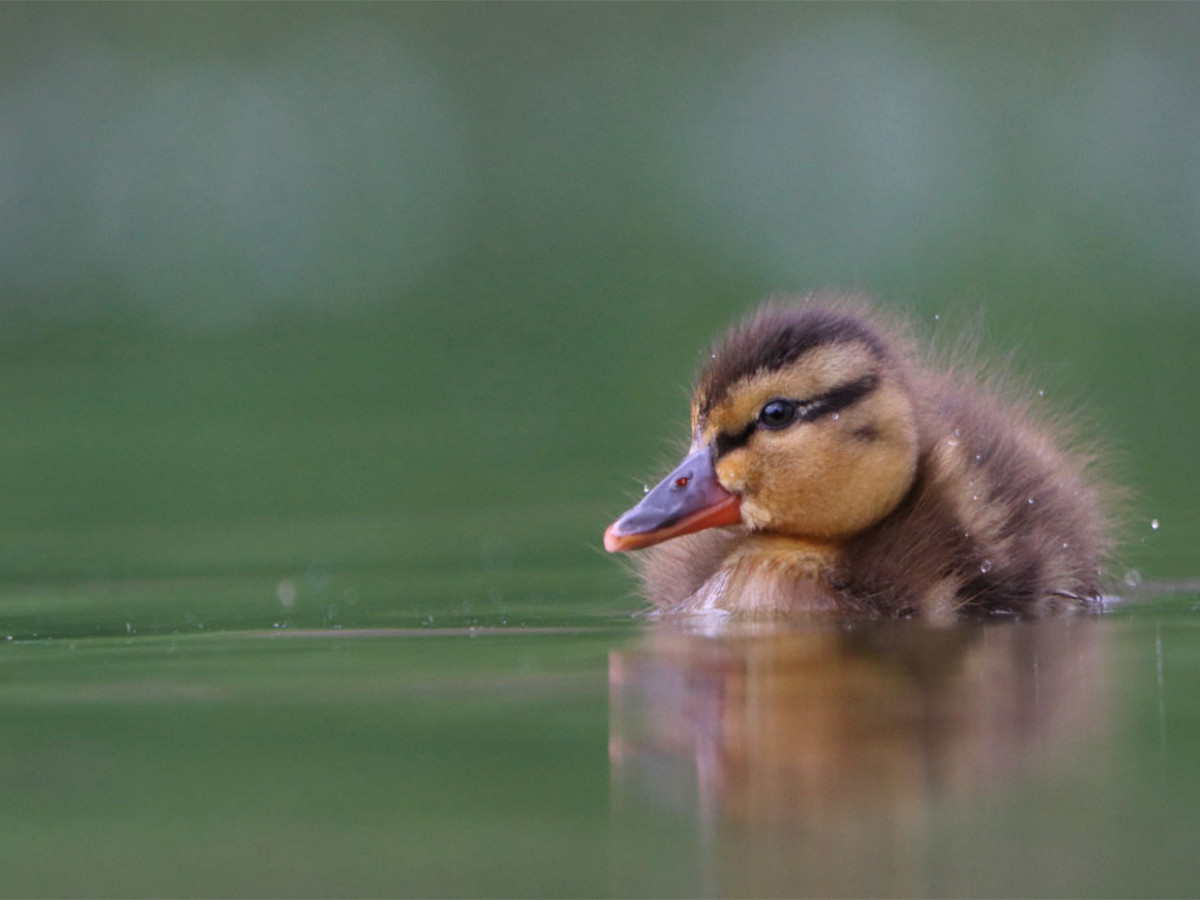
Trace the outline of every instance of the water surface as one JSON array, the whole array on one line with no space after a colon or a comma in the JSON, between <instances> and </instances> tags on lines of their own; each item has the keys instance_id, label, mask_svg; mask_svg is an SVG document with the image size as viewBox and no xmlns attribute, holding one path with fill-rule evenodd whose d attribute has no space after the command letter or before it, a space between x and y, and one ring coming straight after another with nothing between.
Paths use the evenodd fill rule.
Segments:
<instances>
[{"instance_id":1,"label":"water surface","mask_svg":"<svg viewBox=\"0 0 1200 900\"><path fill-rule=\"evenodd\" d=\"M611 612L568 625L548 609L522 623L388 625L384 618L348 626L153 633L22 635L0 646L0 701L4 722L0 861L9 895L821 895L1178 895L1196 886L1200 732L1200 594L1162 591L1142 595L1107 613L1034 621L996 618L935 629L913 621L779 627L755 633L704 633ZM164 599L173 592L237 593L238 584L140 585Z\"/></svg>"}]
</instances>

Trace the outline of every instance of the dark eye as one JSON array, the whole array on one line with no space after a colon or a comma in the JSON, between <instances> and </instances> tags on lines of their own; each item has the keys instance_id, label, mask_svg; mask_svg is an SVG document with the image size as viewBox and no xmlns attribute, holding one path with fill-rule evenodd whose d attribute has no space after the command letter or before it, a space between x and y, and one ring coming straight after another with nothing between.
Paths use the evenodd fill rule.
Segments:
<instances>
[{"instance_id":1,"label":"dark eye","mask_svg":"<svg viewBox=\"0 0 1200 900\"><path fill-rule=\"evenodd\" d=\"M758 417L759 424L768 429L781 429L791 424L795 419L797 412L796 404L785 400L777 399L769 402L762 408Z\"/></svg>"}]
</instances>

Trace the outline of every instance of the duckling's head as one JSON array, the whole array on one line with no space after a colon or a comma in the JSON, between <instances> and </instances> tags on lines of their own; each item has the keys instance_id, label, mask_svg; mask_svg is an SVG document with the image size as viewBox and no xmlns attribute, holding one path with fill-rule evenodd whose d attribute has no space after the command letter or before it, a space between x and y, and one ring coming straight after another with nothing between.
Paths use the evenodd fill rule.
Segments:
<instances>
[{"instance_id":1,"label":"duckling's head","mask_svg":"<svg viewBox=\"0 0 1200 900\"><path fill-rule=\"evenodd\" d=\"M768 306L720 342L700 375L691 405L692 443L687 458L637 505L608 527L604 544L610 552L637 549L704 528L742 523L750 530L785 535L812 542L835 543L849 539L884 518L896 508L914 482L918 453L917 416L907 377L898 355L860 312L838 306Z\"/></svg>"}]
</instances>

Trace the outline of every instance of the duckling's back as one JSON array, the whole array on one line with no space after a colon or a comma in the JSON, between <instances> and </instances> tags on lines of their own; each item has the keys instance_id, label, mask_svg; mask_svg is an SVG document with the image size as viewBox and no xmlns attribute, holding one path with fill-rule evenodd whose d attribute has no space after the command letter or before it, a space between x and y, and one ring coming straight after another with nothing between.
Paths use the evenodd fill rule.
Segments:
<instances>
[{"instance_id":1,"label":"duckling's back","mask_svg":"<svg viewBox=\"0 0 1200 900\"><path fill-rule=\"evenodd\" d=\"M1054 426L1030 424L1024 405L1006 403L981 386L955 384L948 376L928 375L915 379L914 392L923 399L919 409L921 448L916 479L907 497L890 516L849 543L835 578L839 589L868 600L882 612L939 616L961 610L1032 612L1094 600L1102 594L1102 562L1109 549L1108 518L1102 498L1089 476L1095 461L1092 455L1070 450L1064 436L1051 437Z\"/></svg>"}]
</instances>

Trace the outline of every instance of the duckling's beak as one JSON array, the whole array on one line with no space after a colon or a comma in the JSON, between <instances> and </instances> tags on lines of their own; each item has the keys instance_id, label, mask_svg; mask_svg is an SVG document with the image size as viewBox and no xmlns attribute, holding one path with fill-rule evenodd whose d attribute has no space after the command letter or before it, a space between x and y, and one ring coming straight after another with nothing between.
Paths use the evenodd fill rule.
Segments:
<instances>
[{"instance_id":1,"label":"duckling's beak","mask_svg":"<svg viewBox=\"0 0 1200 900\"><path fill-rule=\"evenodd\" d=\"M640 502L608 527L604 536L604 548L610 552L630 551L650 546L681 535L712 527L741 523L740 498L722 487L717 477L710 448L706 446L688 455L681 464L648 493Z\"/></svg>"}]
</instances>

